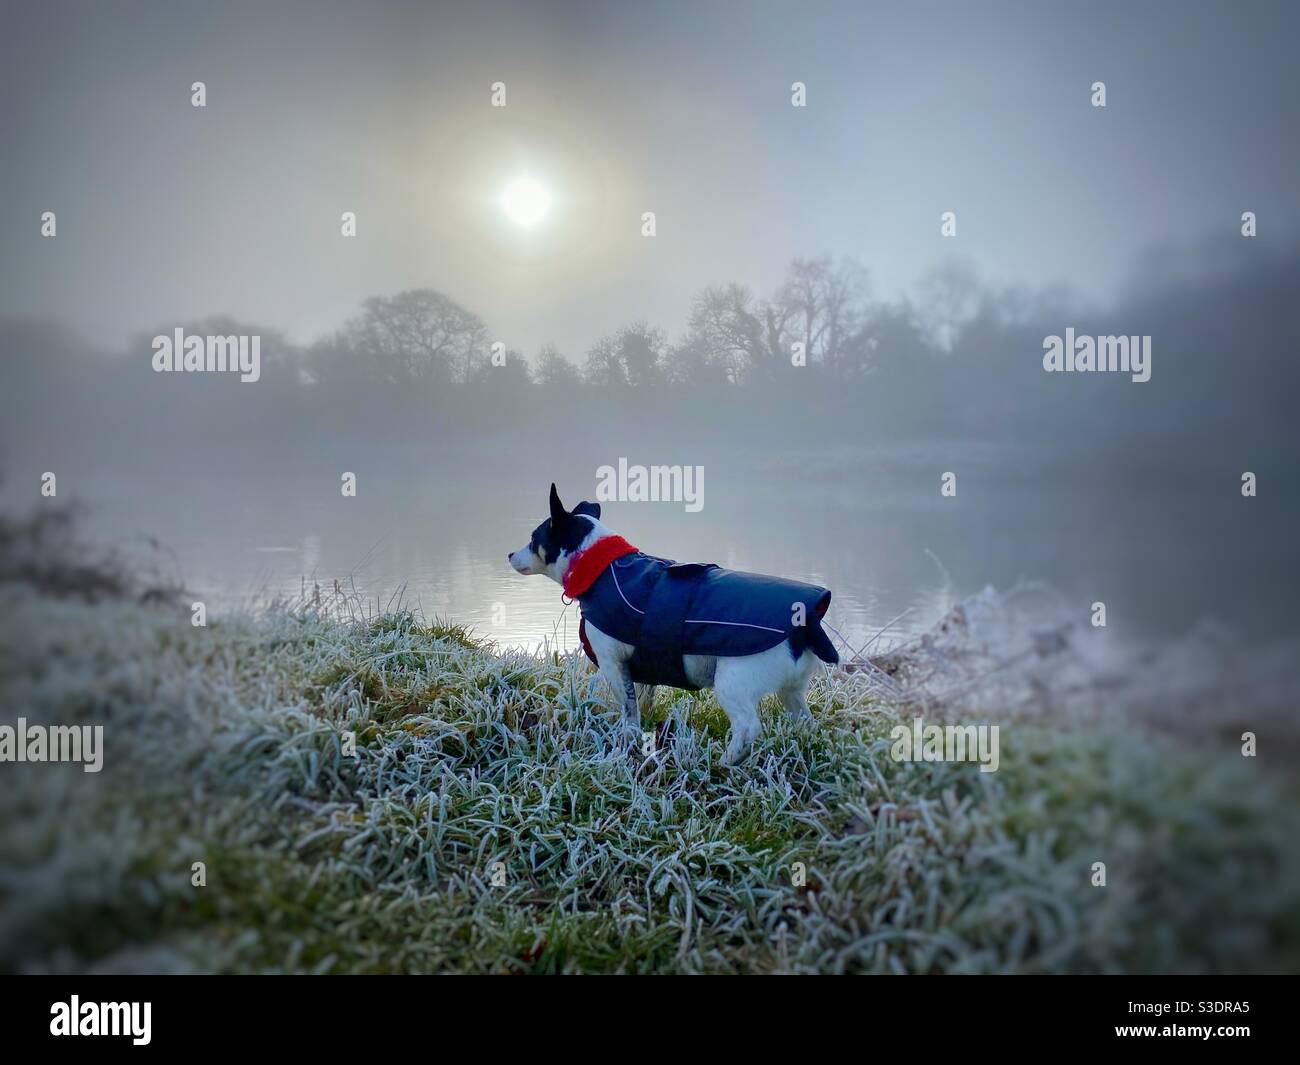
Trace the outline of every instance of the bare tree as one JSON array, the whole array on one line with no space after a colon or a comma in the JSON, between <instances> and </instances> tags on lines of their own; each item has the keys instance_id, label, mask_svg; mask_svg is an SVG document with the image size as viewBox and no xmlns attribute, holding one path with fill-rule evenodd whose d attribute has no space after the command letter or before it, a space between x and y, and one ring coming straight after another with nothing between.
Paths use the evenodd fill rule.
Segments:
<instances>
[{"instance_id":1,"label":"bare tree","mask_svg":"<svg viewBox=\"0 0 1300 1065\"><path fill-rule=\"evenodd\" d=\"M946 352L951 350L963 328L980 313L986 297L977 269L970 261L956 259L946 261L925 273L917 285L918 300L917 319L918 327L934 347Z\"/></svg>"},{"instance_id":2,"label":"bare tree","mask_svg":"<svg viewBox=\"0 0 1300 1065\"><path fill-rule=\"evenodd\" d=\"M583 375L588 384L596 387L617 389L655 387L665 382L666 376L664 361L667 342L664 331L640 320L614 334L603 337L589 350Z\"/></svg>"},{"instance_id":3,"label":"bare tree","mask_svg":"<svg viewBox=\"0 0 1300 1065\"><path fill-rule=\"evenodd\" d=\"M755 306L749 291L743 284L732 283L705 289L695 297L690 315L687 340L674 352L674 368L679 374L703 381L720 377L731 383L738 383L772 360L773 354L767 342L762 308Z\"/></svg>"},{"instance_id":4,"label":"bare tree","mask_svg":"<svg viewBox=\"0 0 1300 1065\"><path fill-rule=\"evenodd\" d=\"M871 347L868 332L868 275L859 265L847 259L836 267L828 255L813 259L794 259L786 277L767 307L768 331L772 340L778 337L784 362L788 360L796 344L801 344L808 365L820 365L840 375L855 376L863 372L869 362Z\"/></svg>"},{"instance_id":5,"label":"bare tree","mask_svg":"<svg viewBox=\"0 0 1300 1065\"><path fill-rule=\"evenodd\" d=\"M486 358L487 332L482 320L443 294L429 289L408 290L391 297L372 297L364 302L362 312L344 327L343 340L370 376L396 384L419 382L441 383L468 380L476 360Z\"/></svg>"},{"instance_id":6,"label":"bare tree","mask_svg":"<svg viewBox=\"0 0 1300 1065\"><path fill-rule=\"evenodd\" d=\"M784 281L769 300L756 302L746 287L735 283L707 288L694 298L686 340L673 352L673 377L704 379L719 370L728 382L772 380L792 365L795 352L801 349L808 365L822 366L842 376L859 376L869 370L874 349L868 328L867 273L850 260L836 265L827 257L793 260Z\"/></svg>"},{"instance_id":7,"label":"bare tree","mask_svg":"<svg viewBox=\"0 0 1300 1065\"><path fill-rule=\"evenodd\" d=\"M689 333L684 339L673 345L665 352L664 361L665 380L673 385L716 389L726 386L730 379L722 362L714 357L695 334Z\"/></svg>"},{"instance_id":8,"label":"bare tree","mask_svg":"<svg viewBox=\"0 0 1300 1065\"><path fill-rule=\"evenodd\" d=\"M499 360L495 361L490 355L472 361L465 384L478 388L520 391L526 390L533 382L532 371L525 357L517 350L507 349Z\"/></svg>"},{"instance_id":9,"label":"bare tree","mask_svg":"<svg viewBox=\"0 0 1300 1065\"><path fill-rule=\"evenodd\" d=\"M619 348L628 383L632 388L647 388L662 385L665 380L663 360L667 342L666 335L662 329L650 326L644 321L637 321L619 332Z\"/></svg>"},{"instance_id":10,"label":"bare tree","mask_svg":"<svg viewBox=\"0 0 1300 1065\"><path fill-rule=\"evenodd\" d=\"M626 374L619 357L617 337L611 334L600 338L587 353L582 379L589 385L598 388L615 388L626 385Z\"/></svg>"},{"instance_id":11,"label":"bare tree","mask_svg":"<svg viewBox=\"0 0 1300 1065\"><path fill-rule=\"evenodd\" d=\"M573 363L559 352L555 345L547 343L539 352L534 380L541 387L560 391L573 390L581 384L581 373Z\"/></svg>"}]
</instances>

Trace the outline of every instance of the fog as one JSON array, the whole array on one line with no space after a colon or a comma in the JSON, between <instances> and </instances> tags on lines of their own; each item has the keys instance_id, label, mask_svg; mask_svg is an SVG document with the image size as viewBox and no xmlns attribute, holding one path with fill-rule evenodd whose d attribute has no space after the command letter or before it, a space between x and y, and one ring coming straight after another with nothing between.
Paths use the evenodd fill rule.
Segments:
<instances>
[{"instance_id":1,"label":"fog","mask_svg":"<svg viewBox=\"0 0 1300 1065\"><path fill-rule=\"evenodd\" d=\"M780 3L52 2L6 5L0 21L0 703L0 972L1238 973L1294 970L1300 877L1297 567L1300 562L1300 196L1300 7L1283 3ZM549 580L526 543L550 513L550 486L617 534L573 561L586 527L555 510ZM627 558L635 551L800 581L776 585ZM160 1042L186 1028L157 991ZM752 639L695 650L690 627ZM1135 1003L1083 1011L1100 1032Z\"/></svg>"},{"instance_id":2,"label":"fog","mask_svg":"<svg viewBox=\"0 0 1300 1065\"><path fill-rule=\"evenodd\" d=\"M1105 600L1118 631L1141 636L1177 635L1210 618L1252 635L1295 631L1290 591L1297 531L1297 448L1290 413L1298 335L1289 308L1300 277L1295 251L1240 261L1226 238L1168 260L1178 282L1137 287L1125 303L1089 312L1049 295L999 292L957 266L942 277L946 302L873 301L863 274L850 265L806 260L791 267L790 282L764 297L714 289L697 296L690 328L678 336L635 322L572 360L553 352L538 361L510 351L496 367L480 319L447 301L408 295L419 329L448 332L447 357L374 331L398 318L403 299L371 303L343 330L302 348L263 325L216 318L183 325L185 335L261 335L259 380L243 383L237 373L154 372L149 337L98 352L56 326L10 319L3 324L5 392L13 408L4 428L6 506L17 511L36 505L42 472L56 471L60 496L84 501L101 536L129 548L157 539L186 587L229 609L339 580L383 602L399 591L431 615L460 617L512 643L573 642L552 585L515 576L503 560L543 517L551 479L571 501L597 498L599 467L677 465L703 470L698 510L678 502L606 501L606 521L647 551L823 580L837 593L833 620L855 645L896 620L891 634L927 627L959 596L1041 579L1081 604ZM1043 338L1066 332L1152 336L1150 375L1043 372ZM815 332L829 315L840 338L803 367L775 362L764 331L779 307L791 336ZM1242 498L1242 471L1257 475L1259 495ZM356 474L356 498L341 495L342 474ZM943 474L955 473L955 495L940 494Z\"/></svg>"},{"instance_id":3,"label":"fog","mask_svg":"<svg viewBox=\"0 0 1300 1065\"><path fill-rule=\"evenodd\" d=\"M558 602L503 564L541 518L552 479L567 499L593 498L601 465L703 467L704 503L607 502L607 521L648 551L821 579L833 587L845 636L927 627L957 595L1041 579L1081 605L1105 598L1120 631L1167 636L1212 618L1251 634L1295 630L1289 583L1298 521L1294 294L1300 287L1293 13L1283 6L1227 9L1116 5L1102 18L1012 6L820 7L799 19L775 5L716 5L670 18L581 3L452 11L415 5L234 7L57 5L10 14L2 67L8 234L0 301L3 506L18 513L39 505L43 473L57 473L59 500L84 501L100 536L130 547L156 540L188 587L228 609L342 579L383 600L397 591L530 646L556 631ZM1044 372L1044 342L1068 334L1151 339L1149 374ZM232 373L157 372L155 337L258 337L257 381ZM502 188L522 174L545 183L551 210L536 226L518 226L501 208ZM356 498L340 495L343 474L357 475ZM791 107L794 82L806 85L806 107Z\"/></svg>"}]
</instances>

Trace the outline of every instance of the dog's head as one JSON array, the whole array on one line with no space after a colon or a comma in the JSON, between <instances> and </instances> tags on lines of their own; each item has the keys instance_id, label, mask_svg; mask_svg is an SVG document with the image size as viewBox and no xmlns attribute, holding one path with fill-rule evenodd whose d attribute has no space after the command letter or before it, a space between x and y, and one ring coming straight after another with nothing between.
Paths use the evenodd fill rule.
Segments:
<instances>
[{"instance_id":1,"label":"dog's head","mask_svg":"<svg viewBox=\"0 0 1300 1065\"><path fill-rule=\"evenodd\" d=\"M560 500L555 484L551 484L549 501L550 517L537 526L527 544L507 556L512 567L521 574L544 574L562 583L570 557L585 545L610 533L599 521L601 510L599 504L583 501L571 511L566 510Z\"/></svg>"}]
</instances>

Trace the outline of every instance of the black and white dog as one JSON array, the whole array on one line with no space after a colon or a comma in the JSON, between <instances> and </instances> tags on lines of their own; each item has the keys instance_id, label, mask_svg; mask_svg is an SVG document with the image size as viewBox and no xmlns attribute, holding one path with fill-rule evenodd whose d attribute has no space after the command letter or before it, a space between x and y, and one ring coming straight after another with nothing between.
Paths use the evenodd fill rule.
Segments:
<instances>
[{"instance_id":1,"label":"black and white dog","mask_svg":"<svg viewBox=\"0 0 1300 1065\"><path fill-rule=\"evenodd\" d=\"M584 649L617 694L628 730L639 734L641 706L649 707L658 683L693 690L712 686L732 728L725 759L729 765L740 760L760 731L757 708L762 696L776 692L787 712L799 720L810 717L805 692L817 662L838 663L838 655L820 625L832 595L824 588L765 576L725 570L713 564L681 564L642 553L600 522L600 505L584 501L568 512L551 484L550 517L535 529L528 544L507 556L512 566L520 574L544 574L563 586L565 596L580 603L580 634Z\"/></svg>"}]
</instances>

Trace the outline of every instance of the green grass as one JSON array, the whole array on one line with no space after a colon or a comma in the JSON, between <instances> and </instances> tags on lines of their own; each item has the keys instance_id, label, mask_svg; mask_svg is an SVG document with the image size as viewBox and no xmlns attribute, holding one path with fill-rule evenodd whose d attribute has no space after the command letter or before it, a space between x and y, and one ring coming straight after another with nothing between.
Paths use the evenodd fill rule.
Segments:
<instances>
[{"instance_id":1,"label":"green grass","mask_svg":"<svg viewBox=\"0 0 1300 1065\"><path fill-rule=\"evenodd\" d=\"M764 735L741 767L722 766L727 723L712 697L661 690L652 717L669 738L650 761L625 748L582 657L505 653L459 626L398 613L353 622L289 610L192 629L186 616L112 601L88 606L0 586L0 616L22 619L22 646L0 640L7 718L105 725L105 770L93 776L71 766L0 765L0 968L11 970L162 969L353 972L886 972L1233 971L1294 969L1300 919L1296 796L1232 749L1192 752L1137 735L1003 723L1000 771L982 775L974 765L894 763L888 753L897 710L865 700L851 676L828 672L810 692L816 724L794 728L768 706ZM1107 863L1107 887L1091 886L1092 862ZM206 862L207 886L190 886L192 862ZM346 732L357 734L357 757L342 754Z\"/></svg>"}]
</instances>

